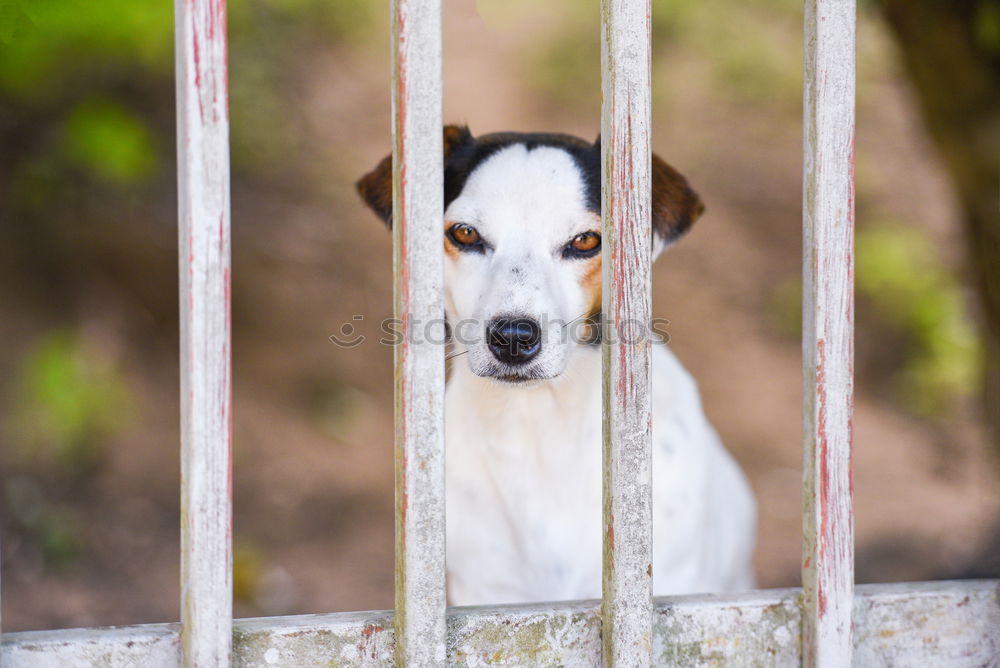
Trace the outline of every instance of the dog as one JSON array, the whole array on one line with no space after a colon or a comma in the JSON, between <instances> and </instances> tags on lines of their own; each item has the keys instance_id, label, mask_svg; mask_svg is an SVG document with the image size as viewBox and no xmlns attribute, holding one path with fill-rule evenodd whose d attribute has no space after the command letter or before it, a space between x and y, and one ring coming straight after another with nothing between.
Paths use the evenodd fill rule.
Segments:
<instances>
[{"instance_id":1,"label":"dog","mask_svg":"<svg viewBox=\"0 0 1000 668\"><path fill-rule=\"evenodd\" d=\"M445 396L447 568L448 600L455 606L599 598L602 580L602 357L599 342L601 291L601 146L569 135L540 133L499 133L474 137L467 127L444 127L444 202L443 223L445 308L455 352ZM662 340L652 346L653 591L656 595L737 591L752 589L756 514L754 498L745 477L705 417L695 382ZM683 176L657 156L652 156L652 246L654 258L692 227L705 207ZM392 161L389 155L356 184L363 201L386 223L392 225Z\"/></svg>"}]
</instances>

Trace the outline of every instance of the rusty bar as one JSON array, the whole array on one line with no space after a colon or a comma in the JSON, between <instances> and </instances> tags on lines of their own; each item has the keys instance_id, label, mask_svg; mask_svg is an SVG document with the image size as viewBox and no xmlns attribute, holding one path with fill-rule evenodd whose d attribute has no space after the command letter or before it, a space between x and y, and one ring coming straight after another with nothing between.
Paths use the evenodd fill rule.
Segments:
<instances>
[{"instance_id":1,"label":"rusty bar","mask_svg":"<svg viewBox=\"0 0 1000 668\"><path fill-rule=\"evenodd\" d=\"M395 293L394 314L405 335L395 350L395 384L396 548L395 595L396 660L399 666L438 666L446 664L444 443L444 348L436 342L444 341L443 268L443 164L441 89L442 67L441 0L394 0L393 5L393 207Z\"/></svg>"},{"instance_id":2,"label":"rusty bar","mask_svg":"<svg viewBox=\"0 0 1000 668\"><path fill-rule=\"evenodd\" d=\"M803 661L808 666L845 666L851 663L854 540L852 490L853 330L854 141L856 0L805 0L804 113L803 400L804 446L803 579Z\"/></svg>"},{"instance_id":3,"label":"rusty bar","mask_svg":"<svg viewBox=\"0 0 1000 668\"><path fill-rule=\"evenodd\" d=\"M650 343L647 331L651 316L651 217L650 97L651 75L649 0L602 0L602 71L603 93L602 122L603 311L607 324L603 341L604 481L604 508L603 651L607 666L650 665L652 648L651 481Z\"/></svg>"},{"instance_id":4,"label":"rusty bar","mask_svg":"<svg viewBox=\"0 0 1000 668\"><path fill-rule=\"evenodd\" d=\"M181 420L181 642L183 666L229 666L232 644L231 459L230 254L230 189L226 17L226 0L175 0L179 232Z\"/></svg>"}]
</instances>

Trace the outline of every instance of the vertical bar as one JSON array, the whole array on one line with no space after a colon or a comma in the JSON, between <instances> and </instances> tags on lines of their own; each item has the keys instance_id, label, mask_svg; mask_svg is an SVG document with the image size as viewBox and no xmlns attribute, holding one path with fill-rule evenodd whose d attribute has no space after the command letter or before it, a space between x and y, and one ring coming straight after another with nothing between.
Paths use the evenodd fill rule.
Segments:
<instances>
[{"instance_id":1,"label":"vertical bar","mask_svg":"<svg viewBox=\"0 0 1000 668\"><path fill-rule=\"evenodd\" d=\"M225 0L175 0L178 146L181 400L181 635L183 666L229 666L232 634L230 276L230 216L226 9Z\"/></svg>"},{"instance_id":2,"label":"vertical bar","mask_svg":"<svg viewBox=\"0 0 1000 668\"><path fill-rule=\"evenodd\" d=\"M650 50L650 0L602 0L602 31L603 101L602 114L603 240L603 311L609 322L603 342L604 482L604 560L602 628L605 663L610 666L650 665L652 632L650 343L648 333L651 311L650 267L651 263Z\"/></svg>"},{"instance_id":3,"label":"vertical bar","mask_svg":"<svg viewBox=\"0 0 1000 668\"><path fill-rule=\"evenodd\" d=\"M807 666L845 666L851 663L854 543L852 489L854 163L855 49L856 0L805 0L804 125L804 188L803 393L804 425L803 658Z\"/></svg>"},{"instance_id":4,"label":"vertical bar","mask_svg":"<svg viewBox=\"0 0 1000 668\"><path fill-rule=\"evenodd\" d=\"M444 485L444 349L433 341L444 341L443 306L443 165L441 87L442 67L441 0L393 0L393 204L395 316L406 334L395 350L396 573L395 578L396 659L400 666L443 666L445 662L445 508Z\"/></svg>"}]
</instances>

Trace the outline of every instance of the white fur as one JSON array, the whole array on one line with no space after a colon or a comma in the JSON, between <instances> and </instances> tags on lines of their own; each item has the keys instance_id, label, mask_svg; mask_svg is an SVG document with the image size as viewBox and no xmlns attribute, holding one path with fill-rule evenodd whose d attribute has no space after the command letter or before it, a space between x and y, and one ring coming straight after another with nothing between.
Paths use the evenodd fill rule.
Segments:
<instances>
[{"instance_id":1,"label":"white fur","mask_svg":"<svg viewBox=\"0 0 1000 668\"><path fill-rule=\"evenodd\" d=\"M569 340L565 324L586 312L591 299L579 282L586 261L562 258L561 250L574 235L599 228L599 219L585 208L582 178L570 155L560 149L513 146L497 153L472 172L461 194L445 211L446 226L459 221L474 226L492 248L484 254L462 253L446 260L446 305L457 339L456 352L468 354L455 360L446 394L447 559L450 603L462 605L590 598L600 597L602 553L601 357L599 348ZM705 418L695 383L665 345L653 345L653 364L654 594L730 591L751 588L755 521L755 503L745 478ZM537 380L518 384L502 383L489 376L503 372L482 339L486 323L495 316L511 314L535 318L543 324L543 348L528 369Z\"/></svg>"}]
</instances>

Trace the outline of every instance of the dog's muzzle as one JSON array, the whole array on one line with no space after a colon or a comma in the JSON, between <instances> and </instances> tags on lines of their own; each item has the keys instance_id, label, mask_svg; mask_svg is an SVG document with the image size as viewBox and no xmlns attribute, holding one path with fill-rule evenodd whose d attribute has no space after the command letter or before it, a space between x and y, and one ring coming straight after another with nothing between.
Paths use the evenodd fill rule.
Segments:
<instances>
[{"instance_id":1,"label":"dog's muzzle","mask_svg":"<svg viewBox=\"0 0 1000 668\"><path fill-rule=\"evenodd\" d=\"M512 366L518 366L526 364L536 357L541 349L541 328L537 321L531 318L523 317L498 317L488 323L486 330L486 341L489 348L496 359L505 364Z\"/></svg>"}]
</instances>

